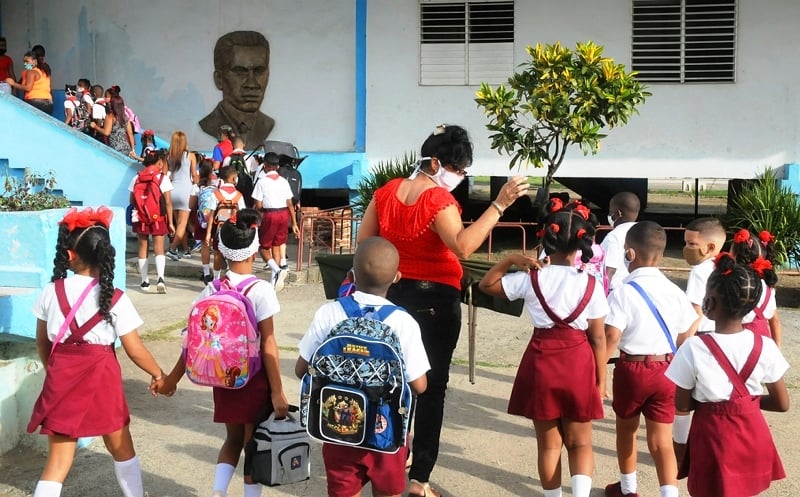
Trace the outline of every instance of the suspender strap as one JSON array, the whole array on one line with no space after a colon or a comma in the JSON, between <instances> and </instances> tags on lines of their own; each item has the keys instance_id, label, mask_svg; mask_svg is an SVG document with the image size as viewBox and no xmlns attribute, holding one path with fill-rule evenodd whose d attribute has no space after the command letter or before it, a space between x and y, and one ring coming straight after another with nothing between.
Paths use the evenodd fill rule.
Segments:
<instances>
[{"instance_id":1,"label":"suspender strap","mask_svg":"<svg viewBox=\"0 0 800 497\"><path fill-rule=\"evenodd\" d=\"M748 390L745 383L752 373L760 357L763 346L762 336L754 333L754 343L753 348L740 372L736 372L728 357L724 353L719 345L710 334L699 335L701 339L710 351L733 385L734 393L731 398L749 396L751 395Z\"/></svg>"},{"instance_id":2,"label":"suspender strap","mask_svg":"<svg viewBox=\"0 0 800 497\"><path fill-rule=\"evenodd\" d=\"M93 280L83 291L73 306L70 306L66 295L65 287L65 283L63 279L58 279L54 284L57 300L65 320L61 327L57 336L52 345L51 352L61 340L69 327L71 334L64 343L77 343L83 340L84 335L92 330L103 318L99 310L80 326L78 326L74 319L77 311L83 303L92 289L98 284L98 280ZM112 309L121 297L123 292L119 289L115 289L111 302Z\"/></svg>"},{"instance_id":3,"label":"suspender strap","mask_svg":"<svg viewBox=\"0 0 800 497\"><path fill-rule=\"evenodd\" d=\"M769 285L765 285L766 287L766 291L764 294L764 300L761 306L754 307L754 313L758 319L765 319L764 313L769 303L772 293L772 289Z\"/></svg>"},{"instance_id":4,"label":"suspender strap","mask_svg":"<svg viewBox=\"0 0 800 497\"><path fill-rule=\"evenodd\" d=\"M670 332L662 316L650 298L641 286L634 281L628 281L627 283L636 289L648 306L661 327L673 353L674 354L677 350L676 346L673 340Z\"/></svg>"},{"instance_id":5,"label":"suspender strap","mask_svg":"<svg viewBox=\"0 0 800 497\"><path fill-rule=\"evenodd\" d=\"M594 287L596 282L596 278L589 276L586 291L577 306L570 315L563 319L556 315L549 306L541 292L538 280L538 270L531 270L530 275L533 289L544 311L557 326L569 327L569 323L575 320L584 310L588 304L594 291Z\"/></svg>"}]
</instances>

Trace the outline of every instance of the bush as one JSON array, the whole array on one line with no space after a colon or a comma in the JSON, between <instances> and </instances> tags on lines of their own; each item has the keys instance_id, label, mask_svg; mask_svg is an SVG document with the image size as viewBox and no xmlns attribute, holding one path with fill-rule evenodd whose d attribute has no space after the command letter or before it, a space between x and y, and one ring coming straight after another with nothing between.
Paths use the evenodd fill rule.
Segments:
<instances>
[{"instance_id":1,"label":"bush","mask_svg":"<svg viewBox=\"0 0 800 497\"><path fill-rule=\"evenodd\" d=\"M403 157L379 162L375 167L371 169L369 174L362 177L356 189L358 197L353 203L353 207L358 215L363 215L373 196L374 191L384 185L392 179L400 177L408 177L413 171L416 165L416 154L413 152L403 154Z\"/></svg>"},{"instance_id":2,"label":"bush","mask_svg":"<svg viewBox=\"0 0 800 497\"><path fill-rule=\"evenodd\" d=\"M36 173L26 169L23 181L19 181L7 172L4 184L4 192L0 197L0 211L35 211L70 207L70 202L63 196L52 193L56 184L55 174L52 170L46 175Z\"/></svg>"},{"instance_id":3,"label":"bush","mask_svg":"<svg viewBox=\"0 0 800 497\"><path fill-rule=\"evenodd\" d=\"M780 186L773 169L767 168L751 183L743 187L731 203L726 221L729 229L745 228L755 233L766 230L775 236L776 263L782 266L795 265L800 261L800 204L796 195L787 187Z\"/></svg>"}]
</instances>

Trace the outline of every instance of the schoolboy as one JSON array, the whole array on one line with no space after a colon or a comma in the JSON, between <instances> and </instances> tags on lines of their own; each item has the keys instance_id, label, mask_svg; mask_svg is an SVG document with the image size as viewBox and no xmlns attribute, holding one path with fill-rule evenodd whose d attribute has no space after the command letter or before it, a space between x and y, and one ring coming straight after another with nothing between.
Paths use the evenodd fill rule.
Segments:
<instances>
[{"instance_id":1,"label":"schoolboy","mask_svg":"<svg viewBox=\"0 0 800 497\"><path fill-rule=\"evenodd\" d=\"M631 192L620 192L612 197L609 204L608 224L614 227L603 240L601 246L605 255L605 273L608 281L610 290L615 290L622 284L623 280L628 274L624 259L624 245L627 232L636 222L640 208L640 201L637 195Z\"/></svg>"},{"instance_id":2,"label":"schoolboy","mask_svg":"<svg viewBox=\"0 0 800 497\"><path fill-rule=\"evenodd\" d=\"M698 332L703 333L714 331L714 322L705 317L702 311L702 305L705 297L707 281L714 268L714 259L720 252L726 240L726 233L724 227L717 218L709 217L695 219L687 225L684 234L685 245L683 249L684 258L692 267L688 278L686 293L695 310L696 314L701 318L698 327Z\"/></svg>"},{"instance_id":3,"label":"schoolboy","mask_svg":"<svg viewBox=\"0 0 800 497\"><path fill-rule=\"evenodd\" d=\"M645 416L647 444L656 466L660 487L661 497L678 497L677 466L672 443L675 386L664 375L677 345L693 334L697 318L685 293L658 269L666 247L666 234L661 226L651 221L643 221L635 224L627 233L624 246L630 272L624 283L609 295L609 312L605 324L607 348L610 358L619 347L620 356L613 373L613 408L616 414L616 435L617 455L620 471L620 481L607 486L605 495L609 497L638 497L636 475L637 452L636 441L641 414ZM662 326L645 298L634 285L642 289L663 320L666 330Z\"/></svg>"},{"instance_id":4,"label":"schoolboy","mask_svg":"<svg viewBox=\"0 0 800 497\"><path fill-rule=\"evenodd\" d=\"M324 443L322 451L327 477L328 495L332 497L348 497L359 496L367 482L372 482L372 492L375 497L399 496L406 488L405 466L408 453L407 447L403 447L395 454L376 452L360 448ZM398 267L399 255L395 247L386 239L379 237L370 237L359 243L354 258L354 272L358 290L352 295L358 304L378 307L392 304L385 297L389 287L401 277ZM431 368L422 342L418 323L404 310L396 310L383 321L395 332L400 342L410 388L416 394L423 393L427 386L426 372ZM348 317L339 302L331 302L323 305L316 313L308 330L299 344L299 355L295 368L296 375L301 378L308 371L308 361L333 327Z\"/></svg>"},{"instance_id":5,"label":"schoolboy","mask_svg":"<svg viewBox=\"0 0 800 497\"><path fill-rule=\"evenodd\" d=\"M212 213L216 213L221 198L227 201L235 200L238 210L246 208L246 204L242 195L236 188L236 183L238 176L236 169L230 165L219 169L219 177L221 181L216 192L211 197L209 203L209 209L212 214L212 218L209 222L205 238L205 244L213 249L214 253L213 269L214 275L214 279L220 279L223 259L222 255L219 250L217 228L218 224L227 220L230 215L229 209L221 209L215 220Z\"/></svg>"}]
</instances>

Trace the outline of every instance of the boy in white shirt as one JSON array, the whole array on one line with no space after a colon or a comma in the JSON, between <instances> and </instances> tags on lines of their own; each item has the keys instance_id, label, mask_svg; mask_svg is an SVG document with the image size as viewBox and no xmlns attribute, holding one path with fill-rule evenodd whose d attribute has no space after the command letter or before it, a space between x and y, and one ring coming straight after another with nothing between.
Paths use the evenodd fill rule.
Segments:
<instances>
[{"instance_id":1,"label":"boy in white shirt","mask_svg":"<svg viewBox=\"0 0 800 497\"><path fill-rule=\"evenodd\" d=\"M628 274L624 257L625 252L624 245L627 232L636 222L640 208L640 201L637 195L631 192L620 192L612 197L609 203L608 223L614 228L603 240L601 246L605 254L605 272L609 285L609 291L614 290L622 284L623 280Z\"/></svg>"},{"instance_id":2,"label":"boy in white shirt","mask_svg":"<svg viewBox=\"0 0 800 497\"><path fill-rule=\"evenodd\" d=\"M688 224L684 233L685 246L683 250L684 259L692 266L687 282L686 293L697 314L701 318L697 330L702 333L714 331L714 322L707 318L702 311L702 306L706 291L707 281L714 268L714 260L721 250L726 240L726 233L724 227L718 219L710 217L696 219Z\"/></svg>"},{"instance_id":3,"label":"boy in white shirt","mask_svg":"<svg viewBox=\"0 0 800 497\"><path fill-rule=\"evenodd\" d=\"M220 184L210 199L208 207L212 215L208 225L204 243L212 248L214 252L213 271L215 279L220 279L223 257L219 250L218 239L218 227L230 218L233 212L247 208L242 194L236 189L237 173L234 167L226 166L219 169Z\"/></svg>"}]
</instances>

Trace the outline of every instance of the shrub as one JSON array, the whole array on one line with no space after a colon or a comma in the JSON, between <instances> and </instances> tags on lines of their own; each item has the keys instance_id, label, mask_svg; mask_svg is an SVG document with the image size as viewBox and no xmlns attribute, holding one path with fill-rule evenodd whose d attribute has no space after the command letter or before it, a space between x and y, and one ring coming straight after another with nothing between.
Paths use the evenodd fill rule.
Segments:
<instances>
[{"instance_id":1,"label":"shrub","mask_svg":"<svg viewBox=\"0 0 800 497\"><path fill-rule=\"evenodd\" d=\"M0 211L34 211L69 207L70 203L64 196L52 193L56 184L55 173L51 170L46 176L26 169L24 179L20 181L10 175L7 170L4 185L4 193L0 195Z\"/></svg>"},{"instance_id":2,"label":"shrub","mask_svg":"<svg viewBox=\"0 0 800 497\"><path fill-rule=\"evenodd\" d=\"M733 229L745 228L755 233L766 230L775 236L776 263L783 266L800 263L800 204L796 194L784 186L780 186L774 170L768 167L752 182L744 186L731 203L726 221L728 228Z\"/></svg>"},{"instance_id":3,"label":"shrub","mask_svg":"<svg viewBox=\"0 0 800 497\"><path fill-rule=\"evenodd\" d=\"M358 215L363 215L372 198L374 191L384 185L392 179L400 177L408 177L413 171L416 165L416 154L413 152L405 153L402 158L397 158L386 161L378 162L375 167L370 170L369 174L362 177L356 189L358 197L353 203L353 207Z\"/></svg>"}]
</instances>

